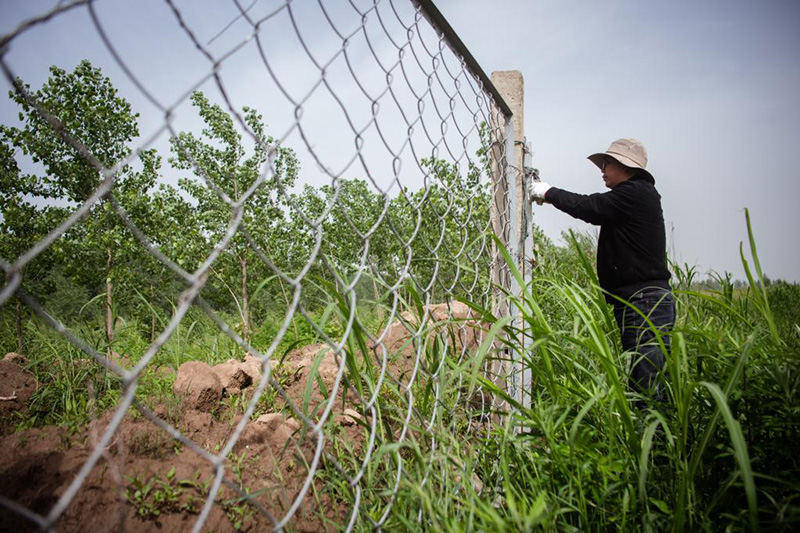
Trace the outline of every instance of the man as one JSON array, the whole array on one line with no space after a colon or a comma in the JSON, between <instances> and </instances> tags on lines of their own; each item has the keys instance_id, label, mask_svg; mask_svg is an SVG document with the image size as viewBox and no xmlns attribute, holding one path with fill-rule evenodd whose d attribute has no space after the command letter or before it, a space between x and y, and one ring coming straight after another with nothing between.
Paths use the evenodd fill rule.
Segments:
<instances>
[{"instance_id":1,"label":"man","mask_svg":"<svg viewBox=\"0 0 800 533\"><path fill-rule=\"evenodd\" d=\"M613 305L616 320L620 329L623 349L635 353L630 382L632 390L662 402L666 400L664 384L667 375L664 371L665 357L654 331L642 315L650 320L660 333L664 345L668 351L670 344L669 335L675 320L675 305L669 282L670 274L667 267L665 230L660 198L653 176L646 170L647 154L641 141L624 137L613 142L605 153L596 153L588 157L602 172L602 177L609 192L586 195L577 194L551 186L543 182L533 182L530 191L532 199L546 202L574 217L600 227L597 254L597 271L600 285L606 294L606 300ZM637 401L637 406L644 407L645 402Z\"/></svg>"}]
</instances>

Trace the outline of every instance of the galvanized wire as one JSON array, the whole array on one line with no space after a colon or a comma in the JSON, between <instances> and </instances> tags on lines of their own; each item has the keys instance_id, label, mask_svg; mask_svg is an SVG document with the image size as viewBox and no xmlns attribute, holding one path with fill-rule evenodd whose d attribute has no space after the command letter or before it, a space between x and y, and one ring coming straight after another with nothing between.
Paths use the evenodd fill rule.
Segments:
<instances>
[{"instance_id":1,"label":"galvanized wire","mask_svg":"<svg viewBox=\"0 0 800 533\"><path fill-rule=\"evenodd\" d=\"M304 13L312 4L300 6L290 0L265 7L257 0L246 6L233 0L230 20L205 37L190 22L191 7L164 0L174 26L208 64L205 74L179 79L180 96L168 105L125 58L131 52L118 44L99 10L100 0L61 2L49 12L20 21L14 30L0 40L0 67L11 88L30 105L60 138L91 164L102 179L84 202L71 208L70 215L17 257L0 258L7 282L0 292L0 306L15 296L59 335L122 379L122 392L110 422L95 443L89 457L45 516L2 496L0 503L45 530L53 530L109 446L130 407L212 466L215 477L192 530L202 530L224 484L267 518L276 531L290 525L326 461L347 483L353 503L341 528L350 530L360 521L380 530L388 521L405 471L403 455L393 453L394 471L383 488L364 484L378 442L378 402L391 389L404 400L402 423L396 438L400 444L413 440L429 457L420 485L428 483L439 448L438 420L453 412L453 406L480 400L476 416L470 416L464 434L491 426L498 401L478 386L474 398L463 397L464 376L455 376L456 399L445 402L441 396L449 358L459 365L471 355L467 342L453 342L477 326L460 321L454 338L442 334L439 358L428 365L424 354L432 331L440 329L442 317L434 315L433 304L444 303L449 320L456 293L487 306L499 300L511 281L489 233L508 239L510 222L507 120L475 71L453 51L447 35L432 29L420 4L389 0L329 4L319 0L315 7L339 44L321 55L301 28ZM24 285L26 267L78 225L103 201L109 202L119 220L135 238L142 251L173 273L184 286L170 319L130 370L120 366L54 317ZM242 133L266 153L266 161L253 183L237 198L231 197L177 139L175 147L189 162L195 175L230 211L226 229L192 273L177 263L138 226L117 195L120 171L166 137L178 139L176 115L194 91L209 84L219 92L219 103ZM47 35L47 23L67 15L85 17L108 56L134 90L160 114L160 124L122 160L107 167L19 82L12 61L14 46L30 33ZM262 375L242 417L220 449L213 454L135 399L140 379L193 306L202 310L217 327L244 351L260 359ZM303 425L298 441L312 450L307 473L287 509L269 508L230 479L226 462L247 428L261 397L271 388L283 398L292 416ZM202 296L214 267L240 235L251 252L291 293L282 323L266 350L257 349L225 321ZM294 402L274 375L278 348L295 319L303 318L334 354L337 368L325 405L312 417ZM311 240L307 256L294 272L285 271L245 225L244 218L257 192L273 181L291 219L306 230ZM244 51L254 51L258 59L252 66L275 83L275 105L290 110L293 118L272 142L252 130L229 87L237 72L223 73L224 67ZM326 450L326 424L345 385L363 413L368 432L356 471L342 464ZM316 167L333 190L316 217L305 210L277 166L281 148L294 145L308 154L303 166ZM302 295L313 285L308 273L320 267L334 282L344 301L341 337L332 337L317 322ZM296 49L315 67L318 76L301 90L293 89L275 67L280 53L267 40L279 16L297 41ZM351 153L335 168L330 167L328 147L319 145L320 132L304 121L304 113L321 94L330 99L344 118L346 129L326 132L325 142L334 145L343 137L351 139ZM341 204L342 179L361 174L383 202L377 217L366 228ZM338 213L362 248L347 274L322 250L331 239L324 227ZM362 359L377 368L377 379L368 397L358 393L347 365L347 343L361 331L372 346ZM491 216L470 200L463 211L464 189L446 184L424 158L445 162L462 180L469 175L491 189ZM388 315L383 331L371 331L356 312L363 303L356 288L368 278L385 291ZM395 348L387 344L391 323L406 323L413 362L409 375L395 375L387 364ZM372 250L385 231L405 249L392 273L382 272ZM430 415L423 416L415 402L415 387L423 380L432 386L434 401ZM403 312L410 310L403 291L408 282L418 289L424 314L411 322ZM399 198L407 207L414 227L402 228L392 217L390 204ZM362 509L366 492L374 498L381 490L383 506L376 514ZM365 80L364 63L368 61L385 78L382 87ZM487 361L483 369L487 377L502 383L505 372ZM341 76L330 73L341 64L358 91L348 90ZM219 52L210 47L231 35L236 28L240 35ZM424 260L432 263L432 272L423 277L414 264ZM368 54L351 51L355 41L365 46ZM481 147L491 165L475 159ZM408 183L408 174L422 177L421 182ZM386 119L384 108L402 120ZM444 204L435 203L436 194L445 194ZM449 265L456 265L452 274L441 274ZM347 29L333 18L350 20ZM422 230L435 227L428 240ZM399 131L403 142L393 142ZM51 58L40 57L44 67Z\"/></svg>"}]
</instances>

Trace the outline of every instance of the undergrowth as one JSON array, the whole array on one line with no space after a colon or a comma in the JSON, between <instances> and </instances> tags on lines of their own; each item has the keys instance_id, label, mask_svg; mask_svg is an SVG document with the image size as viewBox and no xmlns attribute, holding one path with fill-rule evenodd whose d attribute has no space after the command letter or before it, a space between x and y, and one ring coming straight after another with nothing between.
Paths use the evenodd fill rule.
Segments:
<instances>
[{"instance_id":1,"label":"undergrowth","mask_svg":"<svg viewBox=\"0 0 800 533\"><path fill-rule=\"evenodd\" d=\"M303 319L294 320L273 355L278 359L294 347L335 340L348 331L343 348L348 379L342 385L370 403L356 423L364 438L356 445L339 425L326 424L327 451L307 499L327 494L337 502L360 503L353 524L356 530L368 530L380 523L385 530L459 531L598 530L794 530L800 526L800 326L800 285L766 284L748 220L749 258L741 251L748 286L735 289L730 276L719 277L716 289L693 290L694 268L674 266L678 318L667 360L670 376L668 406L641 410L634 407L636 396L626 387L631 355L621 351L616 324L593 272L591 242L574 235L568 248L550 251L527 284L504 249L507 265L524 289L520 295L505 295L520 314L517 322L496 315L480 302L463 301L475 311L483 335L477 354L459 351L453 330L479 327L464 320L431 324L422 328L413 384L409 385L412 370L399 376L382 375L380 358L369 346L368 332L380 331L389 312L356 308L339 286L325 286L330 301L314 317L317 329ZM57 423L76 427L118 403L122 380L34 319L26 322L27 367L41 384L20 427ZM174 373L158 372L162 366L173 370L186 360L199 360L214 364L244 355L240 347L200 312L191 311L138 380L142 400L171 399ZM144 516L187 504L170 491L181 491L180 482L132 479L128 498ZM140 334L146 328L134 321L118 323L113 350L128 357L128 367L135 365L151 343ZM489 370L513 359L531 373L531 384L524 399L490 378ZM418 317L425 313L425 300L410 281L400 291L400 307ZM72 325L77 334L102 354L107 351L100 322ZM255 329L251 341L259 349L267 350L281 327L281 316ZM238 499L226 506L230 520L240 527L254 509ZM268 387L254 416L272 410L276 393ZM244 413L247 396L227 398L230 413ZM309 369L309 380L315 379L316 367ZM358 493L350 480L357 478Z\"/></svg>"},{"instance_id":2,"label":"undergrowth","mask_svg":"<svg viewBox=\"0 0 800 533\"><path fill-rule=\"evenodd\" d=\"M766 287L748 217L750 259L741 254L749 288L735 292L729 282L716 291L677 290L678 318L668 359L670 404L638 411L626 384L630 355L621 352L616 325L595 278L590 259L576 239L570 244L575 263L536 273L531 283L525 284L505 250L506 262L524 289L520 296L506 295L521 313L521 324L493 315L490 309L471 303L489 332L475 359L451 364L454 375L472 376L469 389L492 393L506 401L493 411L492 421L467 437L455 431L457 410L442 409L435 421L436 450L426 456L419 451L404 466L404 475L386 527L425 530L527 531L533 529L578 531L605 530L795 530L800 524L800 449L800 354L797 342L800 289L788 284L772 292ZM532 374L529 403L483 376L486 365L507 360L512 352ZM452 387L442 392L443 399L458 392ZM691 274L681 270L675 275L679 280Z\"/></svg>"}]
</instances>

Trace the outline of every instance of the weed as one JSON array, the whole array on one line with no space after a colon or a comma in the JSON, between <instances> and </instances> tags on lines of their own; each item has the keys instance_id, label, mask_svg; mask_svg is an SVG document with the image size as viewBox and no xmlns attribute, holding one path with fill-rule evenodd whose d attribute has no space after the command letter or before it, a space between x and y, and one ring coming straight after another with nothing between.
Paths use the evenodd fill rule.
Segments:
<instances>
[{"instance_id":1,"label":"weed","mask_svg":"<svg viewBox=\"0 0 800 533\"><path fill-rule=\"evenodd\" d=\"M147 427L135 432L129 439L128 445L132 454L141 456L145 456L159 459L164 457L168 451L172 449L173 440L166 434L157 428L151 427Z\"/></svg>"},{"instance_id":2,"label":"weed","mask_svg":"<svg viewBox=\"0 0 800 533\"><path fill-rule=\"evenodd\" d=\"M243 531L252 520L255 512L253 508L244 497L222 500L221 503L226 515L235 531Z\"/></svg>"},{"instance_id":3,"label":"weed","mask_svg":"<svg viewBox=\"0 0 800 533\"><path fill-rule=\"evenodd\" d=\"M185 498L182 483L175 479L175 468L173 467L163 477L155 476L147 477L138 475L134 476L126 476L129 485L125 490L126 500L135 508L137 516L143 519L150 519L159 517L162 513L181 512L196 513L197 509L194 500Z\"/></svg>"}]
</instances>

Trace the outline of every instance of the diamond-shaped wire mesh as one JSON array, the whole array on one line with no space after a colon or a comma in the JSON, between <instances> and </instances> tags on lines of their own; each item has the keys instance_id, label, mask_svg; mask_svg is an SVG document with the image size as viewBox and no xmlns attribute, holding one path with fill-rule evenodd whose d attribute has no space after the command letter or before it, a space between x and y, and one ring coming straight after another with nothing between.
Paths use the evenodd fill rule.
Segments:
<instances>
[{"instance_id":1,"label":"diamond-shaped wire mesh","mask_svg":"<svg viewBox=\"0 0 800 533\"><path fill-rule=\"evenodd\" d=\"M0 296L5 317L25 317L28 329L68 355L70 379L63 368L36 395L60 381L89 386L74 399L91 417L77 465L47 500L2 491L3 516L45 529L81 529L93 507L85 492L102 487L119 500L123 525L128 505L143 518L154 518L146 490L181 493L160 511L184 515L194 529L240 527L243 519L266 529L386 528L404 481L423 487L442 467L448 441L486 434L497 403L469 373L498 380L494 363L472 357L487 335L476 312L461 301L500 312L498 287L510 286L491 233L508 242L509 230L507 121L478 77L427 21L423 7L402 1L346 2L108 2L82 0L58 3L50 12L16 14L17 26L0 41L0 65L12 91L3 108L3 267L7 279ZM130 459L166 439L170 453L153 458L141 472ZM411 518L424 524L420 506Z\"/></svg>"}]
</instances>

